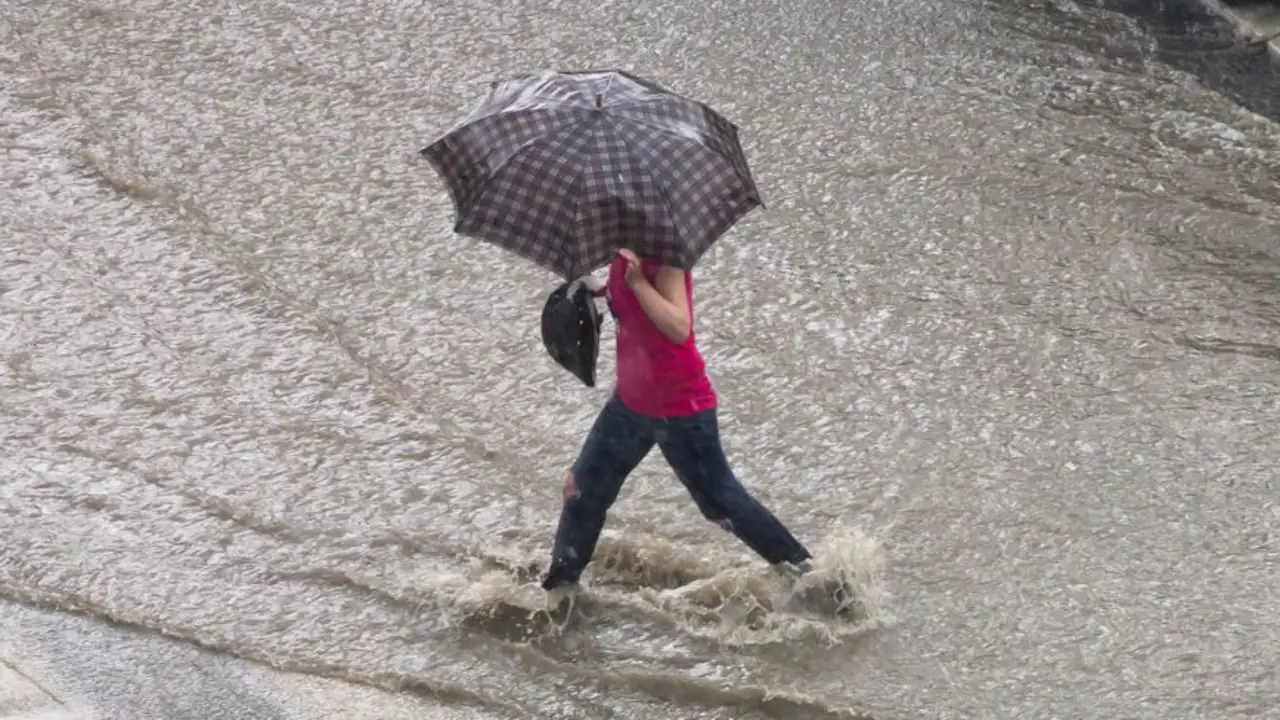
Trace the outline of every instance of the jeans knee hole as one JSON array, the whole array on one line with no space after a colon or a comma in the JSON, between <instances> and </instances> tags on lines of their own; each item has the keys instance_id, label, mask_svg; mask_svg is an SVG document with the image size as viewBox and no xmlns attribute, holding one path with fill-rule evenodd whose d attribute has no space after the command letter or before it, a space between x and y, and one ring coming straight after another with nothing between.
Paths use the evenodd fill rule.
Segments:
<instances>
[{"instance_id":1,"label":"jeans knee hole","mask_svg":"<svg viewBox=\"0 0 1280 720\"><path fill-rule=\"evenodd\" d=\"M577 487L573 472L566 473L563 489L563 495L565 500L571 500L580 497L581 493Z\"/></svg>"}]
</instances>

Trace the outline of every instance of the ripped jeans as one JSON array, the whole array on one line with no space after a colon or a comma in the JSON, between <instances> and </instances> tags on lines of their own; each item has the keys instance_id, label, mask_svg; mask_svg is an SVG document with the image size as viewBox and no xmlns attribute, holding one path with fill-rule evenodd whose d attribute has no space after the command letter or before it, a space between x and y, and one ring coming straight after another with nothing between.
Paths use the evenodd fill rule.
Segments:
<instances>
[{"instance_id":1,"label":"ripped jeans","mask_svg":"<svg viewBox=\"0 0 1280 720\"><path fill-rule=\"evenodd\" d=\"M546 589L576 582L593 555L607 515L628 475L638 466L655 444L696 503L703 516L731 532L770 564L786 561L798 563L811 557L809 552L772 513L750 494L736 478L722 449L715 409L691 415L667 418L648 417L632 412L615 396L611 397L599 414L565 482L565 497L553 548L550 568L542 583Z\"/></svg>"}]
</instances>

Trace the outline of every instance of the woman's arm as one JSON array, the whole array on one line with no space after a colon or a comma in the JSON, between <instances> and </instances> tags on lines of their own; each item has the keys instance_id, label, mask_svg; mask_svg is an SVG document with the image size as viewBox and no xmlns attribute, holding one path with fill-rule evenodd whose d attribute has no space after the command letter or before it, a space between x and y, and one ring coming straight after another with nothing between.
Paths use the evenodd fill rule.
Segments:
<instances>
[{"instance_id":1,"label":"woman's arm","mask_svg":"<svg viewBox=\"0 0 1280 720\"><path fill-rule=\"evenodd\" d=\"M653 284L643 275L637 261L627 275L627 281L645 312L663 334L673 342L679 344L686 343L691 331L691 316L688 300L685 272L681 269L664 265L659 268Z\"/></svg>"}]
</instances>

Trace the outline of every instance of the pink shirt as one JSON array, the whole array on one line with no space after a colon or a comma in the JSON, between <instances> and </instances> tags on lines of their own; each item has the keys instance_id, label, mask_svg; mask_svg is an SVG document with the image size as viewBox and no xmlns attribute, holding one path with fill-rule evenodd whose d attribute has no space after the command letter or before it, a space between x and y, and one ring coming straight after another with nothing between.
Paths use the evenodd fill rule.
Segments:
<instances>
[{"instance_id":1,"label":"pink shirt","mask_svg":"<svg viewBox=\"0 0 1280 720\"><path fill-rule=\"evenodd\" d=\"M634 413L654 417L671 417L689 415L716 407L717 396L705 371L705 363L697 347L693 328L693 282L691 273L685 272L690 318L690 333L683 343L677 344L664 335L648 316L625 280L626 262L619 257L610 265L607 289L609 304L617 323L616 349L617 363L616 391L621 402ZM655 279L659 264L644 259L641 270L651 283Z\"/></svg>"}]
</instances>

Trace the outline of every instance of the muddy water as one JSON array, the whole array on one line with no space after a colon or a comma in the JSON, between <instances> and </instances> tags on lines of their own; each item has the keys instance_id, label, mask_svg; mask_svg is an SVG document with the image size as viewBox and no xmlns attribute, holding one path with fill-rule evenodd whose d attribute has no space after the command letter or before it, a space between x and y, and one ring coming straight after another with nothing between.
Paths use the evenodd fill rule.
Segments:
<instances>
[{"instance_id":1,"label":"muddy water","mask_svg":"<svg viewBox=\"0 0 1280 720\"><path fill-rule=\"evenodd\" d=\"M424 693L498 717L705 718L1260 717L1280 707L1277 461L1280 456L1280 130L1154 59L1154 42L1123 17L1067 3L389 2L23 2L0 0L0 228L0 593L21 601L74 608L284 667ZM536 316L554 278L504 254L452 237L446 195L414 151L462 114L489 79L529 68L620 65L712 102L739 123L768 207L742 223L699 267L699 333L722 400L727 449L740 475L819 551L820 573L855 581L858 611L841 618L775 610L781 590L740 545L703 520L654 454L624 489L579 613L563 631L527 611L539 602L530 580L554 530L561 478L607 389L585 390L544 356Z\"/></svg>"}]
</instances>

